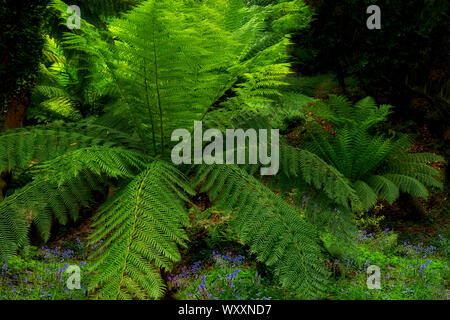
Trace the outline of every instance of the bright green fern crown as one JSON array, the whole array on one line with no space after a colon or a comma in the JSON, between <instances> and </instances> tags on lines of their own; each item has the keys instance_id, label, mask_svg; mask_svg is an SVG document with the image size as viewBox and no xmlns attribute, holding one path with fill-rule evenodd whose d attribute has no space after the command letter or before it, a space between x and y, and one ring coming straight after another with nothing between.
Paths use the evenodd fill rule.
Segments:
<instances>
[{"instance_id":1,"label":"bright green fern crown","mask_svg":"<svg viewBox=\"0 0 450 320\"><path fill-rule=\"evenodd\" d=\"M311 15L301 1L285 1L269 6L248 6L241 0L187 1L149 1L143 2L122 16L111 21L107 32L100 34L94 26L83 20L81 29L63 35L59 48L49 42L43 74L34 95L42 108L63 101L72 107L105 101L104 116L71 123L56 122L52 124L0 132L0 171L8 170L25 177L28 182L0 203L0 256L3 261L28 244L27 235L30 225L34 225L46 241L55 222L63 224L77 219L81 208L92 204L96 190L105 193L105 185L115 190L95 215L95 230L90 239L93 246L90 291L101 299L159 298L163 295L165 286L160 273L161 269L169 270L181 257L177 247L185 247L188 240L185 229L189 222L184 204L194 192L185 175L166 161L170 144L168 137L174 128L190 128L194 120L201 120L205 114L222 104L224 96L233 91L234 100L229 100L228 109L244 99L250 106L263 101L268 102L280 95L276 89L283 84L281 80L289 71L287 60L288 33L294 31L294 21L299 29L307 25ZM199 175L209 182L211 197L218 197L218 191L224 186L223 205L242 208L236 211L236 230L244 244L248 244L261 260L272 266L284 285L308 296L325 287L326 279L321 247L315 235L315 228L261 183L239 168L225 166L199 171ZM67 84L64 77L72 68L91 72L76 72L78 82L88 81L91 94L84 96L63 92ZM54 0L52 6L61 16L61 24L67 19L64 3ZM79 55L81 60L68 62L60 59L58 50ZM258 234L251 233L253 227L262 231ZM62 72L55 76L55 67ZM243 208L242 199L249 200ZM230 190L232 183L237 189Z\"/></svg>"}]
</instances>

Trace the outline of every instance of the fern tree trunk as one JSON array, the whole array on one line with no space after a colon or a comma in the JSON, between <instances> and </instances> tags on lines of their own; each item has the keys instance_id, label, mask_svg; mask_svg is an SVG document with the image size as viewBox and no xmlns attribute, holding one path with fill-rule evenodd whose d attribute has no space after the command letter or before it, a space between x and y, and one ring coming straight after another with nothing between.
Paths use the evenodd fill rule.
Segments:
<instances>
[{"instance_id":1,"label":"fern tree trunk","mask_svg":"<svg viewBox=\"0 0 450 320\"><path fill-rule=\"evenodd\" d=\"M25 119L27 106L28 106L30 101L29 92L24 92L12 98L11 98L7 106L7 110L5 118L4 126L5 130L11 129L18 128L22 127Z\"/></svg>"},{"instance_id":2,"label":"fern tree trunk","mask_svg":"<svg viewBox=\"0 0 450 320\"><path fill-rule=\"evenodd\" d=\"M22 93L10 99L10 100L7 106L7 110L5 118L4 127L5 130L11 129L18 128L22 127L26 116L26 109L30 102L29 93ZM11 177L10 171L0 172L0 202L2 201L6 192L9 181Z\"/></svg>"}]
</instances>

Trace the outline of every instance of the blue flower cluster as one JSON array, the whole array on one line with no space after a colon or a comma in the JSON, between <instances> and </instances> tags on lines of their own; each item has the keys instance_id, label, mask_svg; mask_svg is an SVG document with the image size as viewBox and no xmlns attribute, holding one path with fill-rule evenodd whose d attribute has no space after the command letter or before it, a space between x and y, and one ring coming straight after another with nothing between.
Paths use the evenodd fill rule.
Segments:
<instances>
[{"instance_id":1,"label":"blue flower cluster","mask_svg":"<svg viewBox=\"0 0 450 320\"><path fill-rule=\"evenodd\" d=\"M423 243L419 243L418 245L414 245L410 244L405 241L403 244L403 248L406 250L407 254L416 254L423 255L424 259L428 255L435 254L437 250L433 245L425 246L424 247Z\"/></svg>"},{"instance_id":2,"label":"blue flower cluster","mask_svg":"<svg viewBox=\"0 0 450 320\"><path fill-rule=\"evenodd\" d=\"M239 254L240 255L234 255L230 252L227 252L224 254L219 253L215 251L213 251L210 257L213 262L220 264L220 263L236 265L245 263L247 259L243 256Z\"/></svg>"},{"instance_id":3,"label":"blue flower cluster","mask_svg":"<svg viewBox=\"0 0 450 320\"><path fill-rule=\"evenodd\" d=\"M173 289L177 292L184 292L181 298L196 299L248 299L249 292L247 287L251 287L252 293L250 298L259 299L270 300L272 297L266 297L262 291L258 292L261 278L257 272L249 267L246 257L240 254L234 254L229 251L219 252L214 250L203 262L197 261L189 265L185 265L176 273L169 275L169 288Z\"/></svg>"},{"instance_id":4,"label":"blue flower cluster","mask_svg":"<svg viewBox=\"0 0 450 320\"><path fill-rule=\"evenodd\" d=\"M179 289L183 288L187 286L188 282L187 280L191 277L198 278L198 274L203 270L204 266L201 262L197 261L192 264L193 265L188 266L184 265L179 273L173 273L168 276L169 284L172 288L176 288Z\"/></svg>"},{"instance_id":5,"label":"blue flower cluster","mask_svg":"<svg viewBox=\"0 0 450 320\"><path fill-rule=\"evenodd\" d=\"M367 231L366 230L362 230L360 235L358 236L358 240L362 241L363 240L367 239L368 238L372 239L374 238L374 234L372 233L367 233Z\"/></svg>"},{"instance_id":6,"label":"blue flower cluster","mask_svg":"<svg viewBox=\"0 0 450 320\"><path fill-rule=\"evenodd\" d=\"M66 259L70 259L75 256L75 252L73 250L69 249L65 249L58 246L53 249L44 246L42 247L41 248L43 257L46 259L52 260L50 259L58 260L63 263Z\"/></svg>"},{"instance_id":7,"label":"blue flower cluster","mask_svg":"<svg viewBox=\"0 0 450 320\"><path fill-rule=\"evenodd\" d=\"M85 287L81 287L82 290L71 291L66 287L65 280L68 276L65 272L70 265L75 264L82 268L87 264L83 260L81 263L77 260L81 258L79 254L72 249L59 247L50 248L43 245L35 256L40 258L39 264L34 260L27 258L18 257L7 264L1 265L0 272L0 299L43 299L47 300L56 299L62 299L85 298L87 291ZM81 241L78 241L81 247Z\"/></svg>"}]
</instances>

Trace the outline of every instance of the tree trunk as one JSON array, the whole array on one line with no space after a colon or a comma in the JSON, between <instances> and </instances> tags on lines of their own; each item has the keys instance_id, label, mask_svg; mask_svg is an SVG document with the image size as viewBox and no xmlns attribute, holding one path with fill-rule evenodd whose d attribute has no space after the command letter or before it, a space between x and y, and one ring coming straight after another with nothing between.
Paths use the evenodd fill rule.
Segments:
<instances>
[{"instance_id":1,"label":"tree trunk","mask_svg":"<svg viewBox=\"0 0 450 320\"><path fill-rule=\"evenodd\" d=\"M30 101L28 94L22 94L18 96L13 98L12 98L8 104L7 109L4 126L5 130L18 128L22 127L25 119L27 107Z\"/></svg>"},{"instance_id":2,"label":"tree trunk","mask_svg":"<svg viewBox=\"0 0 450 320\"><path fill-rule=\"evenodd\" d=\"M0 175L0 202L2 202L4 198L4 194L6 191L7 184L6 180L6 176L5 178L5 180L3 176L4 175Z\"/></svg>"},{"instance_id":3,"label":"tree trunk","mask_svg":"<svg viewBox=\"0 0 450 320\"><path fill-rule=\"evenodd\" d=\"M7 111L5 119L4 128L5 130L18 128L22 127L25 119L26 114L26 110L30 100L26 94L22 94L18 96L13 98L8 104ZM9 171L0 172L0 202L3 201L11 175Z\"/></svg>"}]
</instances>

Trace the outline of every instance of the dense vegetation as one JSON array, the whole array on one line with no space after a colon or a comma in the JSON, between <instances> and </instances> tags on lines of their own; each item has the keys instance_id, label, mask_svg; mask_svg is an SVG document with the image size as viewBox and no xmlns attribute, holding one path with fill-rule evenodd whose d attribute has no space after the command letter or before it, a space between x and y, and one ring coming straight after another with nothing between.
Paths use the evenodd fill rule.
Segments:
<instances>
[{"instance_id":1,"label":"dense vegetation","mask_svg":"<svg viewBox=\"0 0 450 320\"><path fill-rule=\"evenodd\" d=\"M319 1L151 0L80 1L81 29L67 29L68 3L58 0L34 2L31 9L26 2L3 0L0 15L7 22L1 34L0 71L3 128L0 138L0 299L447 299L449 278L448 179L445 174L448 151L448 65L448 38L440 31L448 27L448 20L431 17L448 16L448 5L439 2L408 7L408 21L399 13L399 1L388 1L385 14L394 16L376 36L368 35L363 17L368 1L338 1L331 7ZM193 131L195 121L202 121L206 128L279 129L280 170L276 176L260 176L260 164L174 164L171 159L172 131L183 128ZM380 266L382 288L369 291L366 285L368 265ZM72 264L82 267L81 289L66 288L67 270ZM409 56L417 42L426 49ZM407 115L418 109L425 121ZM407 22L421 27L417 32L405 27ZM417 34L428 41L410 41ZM424 81L426 73L440 74ZM436 125L431 133L422 130Z\"/></svg>"}]
</instances>

